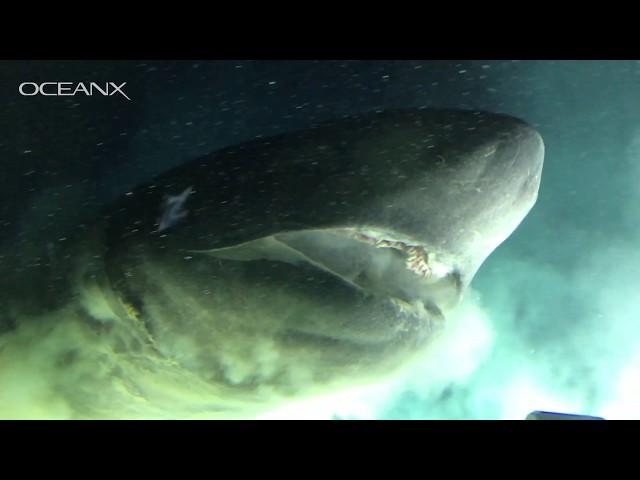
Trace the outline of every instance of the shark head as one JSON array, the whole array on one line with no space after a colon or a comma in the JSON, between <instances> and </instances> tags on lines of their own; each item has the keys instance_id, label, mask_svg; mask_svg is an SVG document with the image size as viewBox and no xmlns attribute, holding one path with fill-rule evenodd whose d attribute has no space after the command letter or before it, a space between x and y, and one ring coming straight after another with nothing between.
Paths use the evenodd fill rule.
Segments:
<instances>
[{"instance_id":1,"label":"shark head","mask_svg":"<svg viewBox=\"0 0 640 480\"><path fill-rule=\"evenodd\" d=\"M536 202L545 150L539 133L519 119L487 112L427 109L381 112L345 118L307 129L230 147L176 168L131 192L105 210L104 220L98 227L101 249L82 277L95 279L118 324L127 326L148 348L148 356L173 365L190 384L207 386L219 412L293 398L387 375L427 347L436 337L485 259L514 231ZM172 219L180 219L158 226L168 197L176 199Z\"/></svg>"}]
</instances>

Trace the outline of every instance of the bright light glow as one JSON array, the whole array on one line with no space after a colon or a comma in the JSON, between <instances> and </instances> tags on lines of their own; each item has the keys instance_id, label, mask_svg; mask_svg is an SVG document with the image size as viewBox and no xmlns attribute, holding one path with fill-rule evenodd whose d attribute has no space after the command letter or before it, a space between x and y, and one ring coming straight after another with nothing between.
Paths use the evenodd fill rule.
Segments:
<instances>
[{"instance_id":1,"label":"bright light glow","mask_svg":"<svg viewBox=\"0 0 640 480\"><path fill-rule=\"evenodd\" d=\"M640 353L629 363L630 364L621 371L613 391L613 395L609 399L602 407L600 411L600 415L609 419L632 419L636 420L640 419Z\"/></svg>"},{"instance_id":2,"label":"bright light glow","mask_svg":"<svg viewBox=\"0 0 640 480\"><path fill-rule=\"evenodd\" d=\"M354 419L364 420L376 419L383 406L390 401L390 396L398 386L388 382L382 384L372 385L355 388L333 394L325 395L287 404L257 417L258 419L275 420L293 420L298 419L307 420Z\"/></svg>"},{"instance_id":3,"label":"bright light glow","mask_svg":"<svg viewBox=\"0 0 640 480\"><path fill-rule=\"evenodd\" d=\"M563 413L583 414L584 410L580 403L570 400L565 397L565 392L558 393L551 391L547 387L537 384L534 379L529 376L525 373L515 375L504 389L495 393L499 396L501 414L499 419L518 420L523 420L531 411L538 410Z\"/></svg>"}]
</instances>

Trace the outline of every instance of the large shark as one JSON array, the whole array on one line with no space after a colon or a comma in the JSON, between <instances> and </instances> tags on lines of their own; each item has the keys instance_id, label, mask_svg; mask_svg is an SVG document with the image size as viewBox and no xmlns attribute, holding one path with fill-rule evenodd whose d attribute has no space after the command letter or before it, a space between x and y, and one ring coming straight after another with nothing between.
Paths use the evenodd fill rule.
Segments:
<instances>
[{"instance_id":1,"label":"large shark","mask_svg":"<svg viewBox=\"0 0 640 480\"><path fill-rule=\"evenodd\" d=\"M303 130L229 147L180 166L131 191L105 209L99 221L75 240L66 257L73 267L70 302L58 312L59 322L48 328L48 374L58 379L51 388L71 418L234 418L251 416L287 401L371 381L390 375L436 341L450 311L457 305L482 263L514 230L536 203L545 151L540 135L523 121L509 116L477 111L423 109L379 112L347 117ZM34 322L34 335L44 323Z\"/></svg>"}]
</instances>

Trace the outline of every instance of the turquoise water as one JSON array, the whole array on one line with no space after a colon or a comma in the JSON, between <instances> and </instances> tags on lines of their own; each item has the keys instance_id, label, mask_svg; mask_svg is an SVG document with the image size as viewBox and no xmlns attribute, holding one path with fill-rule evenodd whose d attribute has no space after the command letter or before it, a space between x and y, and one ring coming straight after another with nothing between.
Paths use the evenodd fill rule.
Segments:
<instances>
[{"instance_id":1,"label":"turquoise water","mask_svg":"<svg viewBox=\"0 0 640 480\"><path fill-rule=\"evenodd\" d=\"M543 179L537 204L518 230L492 255L473 282L483 311L487 314L493 337L490 352L481 357L473 373L451 384L432 390L410 389L398 395L381 416L395 418L523 418L529 410L542 409L599 415L609 418L639 418L640 363L637 297L639 260L638 157L638 100L638 62L540 62L492 63L489 71L503 71L505 77L495 92L504 111L516 113L536 125L545 139L546 153Z\"/></svg>"}]
</instances>

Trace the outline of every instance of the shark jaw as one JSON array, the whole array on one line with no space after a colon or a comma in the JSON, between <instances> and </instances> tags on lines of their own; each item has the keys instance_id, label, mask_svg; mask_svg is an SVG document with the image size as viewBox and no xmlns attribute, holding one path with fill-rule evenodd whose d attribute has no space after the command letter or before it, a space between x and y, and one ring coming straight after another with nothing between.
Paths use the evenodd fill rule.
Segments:
<instances>
[{"instance_id":1,"label":"shark jaw","mask_svg":"<svg viewBox=\"0 0 640 480\"><path fill-rule=\"evenodd\" d=\"M232 147L179 166L109 205L95 228L96 248L87 245L88 260L79 259L80 294L87 325L98 325L95 339L104 339L107 361L116 366L107 379L134 392L123 396L123 406L138 398L163 411L176 412L176 400L185 401L185 411L214 408L221 413L255 408L391 375L432 343L484 260L512 233L536 201L545 148L538 133L519 120L489 113L446 111L410 111L362 116L291 134ZM95 418L94 405L106 395L93 386L75 410ZM164 372L168 375L150 385L151 372ZM173 397L164 394L175 387L180 391ZM187 401L194 392L202 401ZM132 367L123 370L123 357Z\"/></svg>"},{"instance_id":2,"label":"shark jaw","mask_svg":"<svg viewBox=\"0 0 640 480\"><path fill-rule=\"evenodd\" d=\"M367 295L386 297L403 312L419 317L443 319L443 312L454 307L462 299L462 287L460 275L452 257L425 244L400 234L370 227L342 227L330 229L306 230L282 233L265 237L238 245L219 249L190 251L195 254L203 254L222 259L248 262L262 260L282 262L293 265L307 265L334 276L353 288Z\"/></svg>"}]
</instances>

